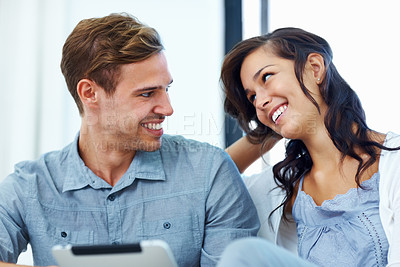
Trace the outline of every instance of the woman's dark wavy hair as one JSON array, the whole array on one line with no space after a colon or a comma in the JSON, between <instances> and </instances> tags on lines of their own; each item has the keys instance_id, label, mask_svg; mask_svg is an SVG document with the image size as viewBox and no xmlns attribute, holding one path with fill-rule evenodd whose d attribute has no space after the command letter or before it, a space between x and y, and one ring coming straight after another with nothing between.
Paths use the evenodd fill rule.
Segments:
<instances>
[{"instance_id":1,"label":"woman's dark wavy hair","mask_svg":"<svg viewBox=\"0 0 400 267\"><path fill-rule=\"evenodd\" d=\"M224 106L226 112L236 119L247 135L250 142L255 143L262 143L275 133L257 119L255 107L247 99L240 77L240 72L243 61L249 54L261 47L265 47L277 56L294 61L295 74L303 92L319 111L319 106L303 83L303 73L309 53L318 53L324 58L325 70L322 82L319 87L322 96L328 108L324 121L327 130L333 143L342 155L342 160L348 155L359 162L355 180L361 188L360 177L365 170L376 162L378 148L392 150L400 148L388 148L372 140L368 134L369 130L361 103L357 95L339 74L332 62L332 51L327 41L316 35L297 28L281 28L271 33L251 38L240 42L227 54L224 60L221 72L221 82L226 95ZM293 196L295 186L301 177L311 169L313 163L305 144L300 140L290 140L286 147L286 158L274 166L273 171L276 183L286 192L286 196L281 204L274 211L283 205L284 211ZM360 156L356 153L355 148L362 148L370 157L365 163Z\"/></svg>"}]
</instances>

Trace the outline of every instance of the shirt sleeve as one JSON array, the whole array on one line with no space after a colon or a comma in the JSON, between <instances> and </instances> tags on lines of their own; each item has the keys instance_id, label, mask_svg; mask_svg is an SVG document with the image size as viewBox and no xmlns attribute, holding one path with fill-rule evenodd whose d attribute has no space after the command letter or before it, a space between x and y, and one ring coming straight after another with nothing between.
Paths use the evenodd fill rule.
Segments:
<instances>
[{"instance_id":1,"label":"shirt sleeve","mask_svg":"<svg viewBox=\"0 0 400 267\"><path fill-rule=\"evenodd\" d=\"M201 256L201 266L212 266L216 264L225 247L235 239L252 236L256 236L260 226L255 206L234 163L226 153L222 151L214 154L213 162L214 166L210 170L217 170L210 174L212 178L209 190L206 205L206 211L205 234Z\"/></svg>"},{"instance_id":2,"label":"shirt sleeve","mask_svg":"<svg viewBox=\"0 0 400 267\"><path fill-rule=\"evenodd\" d=\"M394 221L392 235L392 241L390 245L388 259L388 266L392 267L396 266L400 266L400 208L398 204L394 213Z\"/></svg>"},{"instance_id":3,"label":"shirt sleeve","mask_svg":"<svg viewBox=\"0 0 400 267\"><path fill-rule=\"evenodd\" d=\"M400 150L390 151L382 150L379 166L380 178L379 190L380 198L380 210L379 210L382 223L389 243L388 260L388 266L392 267L396 266L400 266L400 171L399 167L400 159ZM389 132L387 136L385 145L389 147L400 147L400 136L396 134Z\"/></svg>"},{"instance_id":4,"label":"shirt sleeve","mask_svg":"<svg viewBox=\"0 0 400 267\"><path fill-rule=\"evenodd\" d=\"M16 263L20 253L26 250L28 242L28 236L24 228L24 205L23 200L25 197L26 192L30 190L29 186L26 182L26 180L19 177L15 173L8 176L0 185L0 261L12 263Z\"/></svg>"},{"instance_id":5,"label":"shirt sleeve","mask_svg":"<svg viewBox=\"0 0 400 267\"><path fill-rule=\"evenodd\" d=\"M400 266L400 179L399 170L392 172L393 177L390 184L389 197L389 206L390 210L388 214L385 219L391 218L387 223L389 224L387 234L389 234L388 240L390 240L389 245L388 262L388 266ZM397 157L397 166L400 161L400 157ZM400 155L400 151L396 154Z\"/></svg>"}]
</instances>

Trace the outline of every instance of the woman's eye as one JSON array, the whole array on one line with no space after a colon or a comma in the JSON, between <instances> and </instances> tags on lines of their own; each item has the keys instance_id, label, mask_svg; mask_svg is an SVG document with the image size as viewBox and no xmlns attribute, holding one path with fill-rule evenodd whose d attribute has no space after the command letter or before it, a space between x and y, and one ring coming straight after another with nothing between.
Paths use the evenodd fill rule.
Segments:
<instances>
[{"instance_id":1,"label":"woman's eye","mask_svg":"<svg viewBox=\"0 0 400 267\"><path fill-rule=\"evenodd\" d=\"M251 94L248 98L251 103L254 104L254 103L256 99L256 95L254 93L252 96Z\"/></svg>"},{"instance_id":2,"label":"woman's eye","mask_svg":"<svg viewBox=\"0 0 400 267\"><path fill-rule=\"evenodd\" d=\"M269 73L265 73L262 77L262 80L264 83L273 75Z\"/></svg>"}]
</instances>

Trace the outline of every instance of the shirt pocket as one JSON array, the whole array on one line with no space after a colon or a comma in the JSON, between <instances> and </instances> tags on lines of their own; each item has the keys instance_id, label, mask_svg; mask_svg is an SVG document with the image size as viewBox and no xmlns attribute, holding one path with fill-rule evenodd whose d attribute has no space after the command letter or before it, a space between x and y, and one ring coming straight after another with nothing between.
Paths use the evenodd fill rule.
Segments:
<instances>
[{"instance_id":1,"label":"shirt pocket","mask_svg":"<svg viewBox=\"0 0 400 267\"><path fill-rule=\"evenodd\" d=\"M194 266L193 261L197 266L200 259L200 254L203 238L200 230L198 216L194 214L188 215L183 216L175 215L174 217L156 218L151 218L151 220L142 220L137 229L137 235L140 240L156 239L160 239L167 242L176 258L177 262L179 266Z\"/></svg>"},{"instance_id":2,"label":"shirt pocket","mask_svg":"<svg viewBox=\"0 0 400 267\"><path fill-rule=\"evenodd\" d=\"M57 227L52 230L52 234L57 245L67 245L69 244L74 245L92 245L94 242L94 231L89 230L83 231L71 230L64 228Z\"/></svg>"},{"instance_id":3,"label":"shirt pocket","mask_svg":"<svg viewBox=\"0 0 400 267\"><path fill-rule=\"evenodd\" d=\"M202 240L198 221L197 216L194 215L190 216L179 216L156 220L147 221L143 221L138 228L138 237L142 239L153 239L158 238L172 241L182 239L192 243L192 244L201 243L201 239Z\"/></svg>"}]
</instances>

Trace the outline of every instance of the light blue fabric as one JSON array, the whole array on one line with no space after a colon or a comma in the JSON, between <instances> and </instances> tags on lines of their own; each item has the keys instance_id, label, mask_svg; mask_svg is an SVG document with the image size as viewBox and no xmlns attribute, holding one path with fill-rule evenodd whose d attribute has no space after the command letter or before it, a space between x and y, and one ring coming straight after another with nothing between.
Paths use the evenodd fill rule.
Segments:
<instances>
[{"instance_id":1,"label":"light blue fabric","mask_svg":"<svg viewBox=\"0 0 400 267\"><path fill-rule=\"evenodd\" d=\"M300 258L299 257L283 248L276 245L262 238L245 238L238 240L229 245L222 255L221 260L218 264L218 267L316 267L315 265Z\"/></svg>"},{"instance_id":2,"label":"light blue fabric","mask_svg":"<svg viewBox=\"0 0 400 267\"><path fill-rule=\"evenodd\" d=\"M301 258L286 250L260 238L246 238L233 242L224 252L217 267L276 267L290 267L333 266L337 267L360 266L386 266L387 262L388 244L379 216L379 180L380 176L378 172L362 183L364 189L350 189L346 194L338 195L332 200L326 200L321 206L317 206L311 197L301 190L303 179L300 181L298 194L293 207L292 214L297 224L298 237L299 241L298 251Z\"/></svg>"},{"instance_id":3,"label":"light blue fabric","mask_svg":"<svg viewBox=\"0 0 400 267\"><path fill-rule=\"evenodd\" d=\"M387 264L388 242L381 223L379 215L379 172L374 174L371 178L361 183L365 190L358 188L350 189L346 194L338 195L333 199L324 201L321 206L317 206L311 197L301 190L303 179L300 181L298 194L293 207L292 214L297 225L298 239L298 248L299 256L320 266L384 266Z\"/></svg>"},{"instance_id":4,"label":"light blue fabric","mask_svg":"<svg viewBox=\"0 0 400 267\"><path fill-rule=\"evenodd\" d=\"M45 154L37 161L28 161L17 164L14 172L5 179L0 186L0 261L16 262L19 254L31 243L35 265L43 266L56 264L51 254L51 247L57 244L101 244L128 243L148 239L163 239L169 244L180 266L209 266L213 266L228 243L237 238L257 235L259 223L255 207L233 162L223 150L205 144L175 136L164 136L161 149L154 152L144 152L138 151L128 170L113 188L86 167L78 153L78 138L71 144L62 150Z\"/></svg>"}]
</instances>

